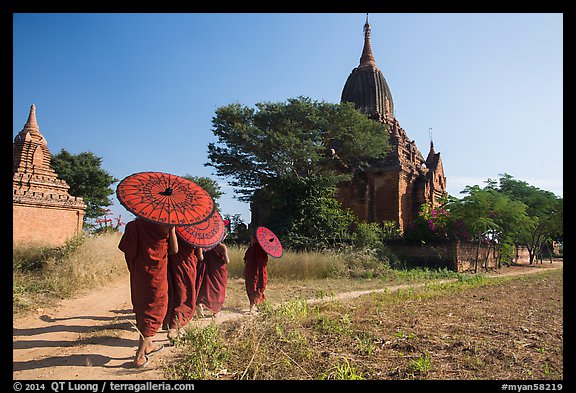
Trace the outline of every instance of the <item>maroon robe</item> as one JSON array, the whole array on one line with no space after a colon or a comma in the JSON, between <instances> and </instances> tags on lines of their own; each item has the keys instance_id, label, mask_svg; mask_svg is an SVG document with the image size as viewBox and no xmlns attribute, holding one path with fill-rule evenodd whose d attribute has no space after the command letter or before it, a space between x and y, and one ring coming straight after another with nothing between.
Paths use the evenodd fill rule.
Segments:
<instances>
[{"instance_id":1,"label":"maroon robe","mask_svg":"<svg viewBox=\"0 0 576 393\"><path fill-rule=\"evenodd\" d=\"M158 224L137 218L126 225L124 233L118 246L124 253L130 276L131 299L136 319L136 326L144 337L151 337L155 335L161 326L168 307L168 283L167 279L168 251L168 242L169 234Z\"/></svg>"},{"instance_id":2,"label":"maroon robe","mask_svg":"<svg viewBox=\"0 0 576 393\"><path fill-rule=\"evenodd\" d=\"M265 299L264 291L268 281L267 265L268 259L268 255L257 242L250 245L245 254L244 259L245 264L244 269L244 275L247 294L251 304L257 305L263 302Z\"/></svg>"},{"instance_id":3,"label":"maroon robe","mask_svg":"<svg viewBox=\"0 0 576 393\"><path fill-rule=\"evenodd\" d=\"M196 248L178 237L178 253L174 254L168 256L168 286L169 290L168 303L168 309L164 323L169 329L177 329L183 327L193 318L196 304L196 272L197 258L195 254Z\"/></svg>"},{"instance_id":4,"label":"maroon robe","mask_svg":"<svg viewBox=\"0 0 576 393\"><path fill-rule=\"evenodd\" d=\"M204 252L204 259L205 267L204 276L198 294L197 303L205 306L211 311L215 313L220 312L226 297L226 290L228 274L225 256L226 249L220 244L210 250Z\"/></svg>"},{"instance_id":5,"label":"maroon robe","mask_svg":"<svg viewBox=\"0 0 576 393\"><path fill-rule=\"evenodd\" d=\"M198 299L199 292L205 275L206 264L205 261L205 257L203 257L203 260L198 260L197 262L196 275L195 283L196 299ZM197 300L196 303L197 305Z\"/></svg>"}]
</instances>

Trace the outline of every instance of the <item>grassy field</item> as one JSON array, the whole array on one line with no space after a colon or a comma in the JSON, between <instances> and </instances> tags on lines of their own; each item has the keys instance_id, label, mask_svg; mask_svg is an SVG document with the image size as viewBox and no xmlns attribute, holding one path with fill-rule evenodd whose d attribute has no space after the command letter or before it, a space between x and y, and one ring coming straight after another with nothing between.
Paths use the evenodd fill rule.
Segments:
<instances>
[{"instance_id":1,"label":"grassy field","mask_svg":"<svg viewBox=\"0 0 576 393\"><path fill-rule=\"evenodd\" d=\"M310 305L303 298L295 297L285 303L274 306L269 302L255 318L204 327L190 327L186 338L179 343L182 357L165 368L167 377L173 379L218 379L222 380L313 379L380 379L384 380L437 379L470 379L489 380L510 379L563 380L563 324L562 271L551 271L546 273L493 279L480 276L465 278L445 284L432 284L389 293L378 293L347 301L336 301Z\"/></svg>"},{"instance_id":2,"label":"grassy field","mask_svg":"<svg viewBox=\"0 0 576 393\"><path fill-rule=\"evenodd\" d=\"M380 379L387 380L432 379L518 379L559 380L563 379L563 282L562 269L523 276L489 278L483 274L461 274L445 270L415 269L394 269L368 252L287 253L282 258L269 260L270 279L266 292L267 299L256 317L205 326L190 324L187 335L176 347L180 357L164 367L168 379L211 379L224 380L279 379ZM23 247L13 250L14 315L29 312L59 299L126 278L127 271L123 255L117 248L120 234L77 239L58 249ZM223 310L240 311L248 306L242 275L244 247L230 247L229 281ZM313 302L308 299L330 299L340 293L381 288L400 284L410 284L403 289L367 295L348 300ZM439 279L451 279L440 284Z\"/></svg>"},{"instance_id":3,"label":"grassy field","mask_svg":"<svg viewBox=\"0 0 576 393\"><path fill-rule=\"evenodd\" d=\"M14 313L19 314L42 307L58 299L68 298L82 292L125 277L128 273L123 253L117 248L121 235L118 233L75 239L61 248L47 248L31 246L17 247L13 249L13 275ZM442 277L458 277L456 273L445 270L431 270L421 269L399 270L393 269L370 253L346 252L318 252L298 253L286 251L281 259L270 258L268 265L270 280L269 287L275 290L270 292L271 300L275 302L289 299L294 296L313 297L322 297L353 290L370 289L388 283L424 280ZM228 295L225 307L234 308L242 307L246 295L242 276L245 247L230 246L229 250L230 262L228 266L229 276Z\"/></svg>"},{"instance_id":4,"label":"grassy field","mask_svg":"<svg viewBox=\"0 0 576 393\"><path fill-rule=\"evenodd\" d=\"M51 248L32 246L14 247L13 252L13 297L14 314L22 314L51 303L56 299L68 298L84 291L112 282L127 273L126 265L123 254L117 247L120 239L120 233L100 236L74 239L63 247L57 248Z\"/></svg>"}]
</instances>

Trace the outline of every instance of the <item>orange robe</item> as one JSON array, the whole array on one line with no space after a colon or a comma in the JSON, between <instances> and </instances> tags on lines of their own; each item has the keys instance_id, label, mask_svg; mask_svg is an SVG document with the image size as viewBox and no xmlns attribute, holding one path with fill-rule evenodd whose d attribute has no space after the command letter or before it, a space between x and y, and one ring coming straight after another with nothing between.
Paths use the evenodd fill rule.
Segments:
<instances>
[{"instance_id":1,"label":"orange robe","mask_svg":"<svg viewBox=\"0 0 576 393\"><path fill-rule=\"evenodd\" d=\"M201 282L201 286L198 293L197 303L202 304L215 313L220 311L225 300L228 274L224 251L224 247L218 245L214 248L204 252L204 261L205 265L204 276Z\"/></svg>"},{"instance_id":2,"label":"orange robe","mask_svg":"<svg viewBox=\"0 0 576 393\"><path fill-rule=\"evenodd\" d=\"M267 265L268 259L268 255L258 243L252 243L246 251L244 258L244 275L247 294L251 304L261 304L265 299L264 291L268 281Z\"/></svg>"},{"instance_id":3,"label":"orange robe","mask_svg":"<svg viewBox=\"0 0 576 393\"><path fill-rule=\"evenodd\" d=\"M151 337L155 335L161 326L167 310L168 298L167 266L168 242L169 235L158 224L137 218L126 225L124 233L118 246L124 253L130 276L131 299L136 319L136 326L144 337Z\"/></svg>"},{"instance_id":4,"label":"orange robe","mask_svg":"<svg viewBox=\"0 0 576 393\"><path fill-rule=\"evenodd\" d=\"M168 309L164 323L170 329L177 329L184 326L193 318L196 304L196 272L197 258L195 254L196 248L178 237L178 252L168 256L168 286L169 298Z\"/></svg>"}]
</instances>

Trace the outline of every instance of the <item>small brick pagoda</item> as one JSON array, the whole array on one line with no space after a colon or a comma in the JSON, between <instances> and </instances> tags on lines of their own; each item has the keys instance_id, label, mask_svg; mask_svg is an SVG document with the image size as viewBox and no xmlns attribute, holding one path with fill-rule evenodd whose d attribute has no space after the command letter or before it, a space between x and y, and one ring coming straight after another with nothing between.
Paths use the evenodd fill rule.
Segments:
<instances>
[{"instance_id":1,"label":"small brick pagoda","mask_svg":"<svg viewBox=\"0 0 576 393\"><path fill-rule=\"evenodd\" d=\"M69 195L68 191L69 187L65 181L58 178L51 166L51 157L46 140L40 132L36 119L36 108L32 104L28 119L24 127L15 138L13 144L13 245L27 243L38 245L57 246L65 244L69 239L81 233L86 205L82 198Z\"/></svg>"},{"instance_id":2,"label":"small brick pagoda","mask_svg":"<svg viewBox=\"0 0 576 393\"><path fill-rule=\"evenodd\" d=\"M346 208L350 208L359 219L369 222L395 221L403 232L412 220L416 217L422 204L427 203L433 207L437 206L440 198L446 195L446 179L440 154L435 152L432 140L430 147L426 160L416 146L415 141L410 139L395 117L393 100L390 90L382 73L376 65L370 43L370 25L367 18L364 27L364 45L359 66L353 69L346 82L342 92L341 101L354 103L357 109L367 114L373 119L388 126L389 139L392 150L384 159L372 163L371 167L355 174L352 180L341 185L337 197Z\"/></svg>"}]
</instances>

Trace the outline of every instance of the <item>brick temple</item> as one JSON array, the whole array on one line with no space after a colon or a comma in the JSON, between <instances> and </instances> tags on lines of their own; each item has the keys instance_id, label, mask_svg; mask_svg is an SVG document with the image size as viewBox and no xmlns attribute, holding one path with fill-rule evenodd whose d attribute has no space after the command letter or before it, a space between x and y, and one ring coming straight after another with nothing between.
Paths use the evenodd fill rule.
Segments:
<instances>
[{"instance_id":1,"label":"brick temple","mask_svg":"<svg viewBox=\"0 0 576 393\"><path fill-rule=\"evenodd\" d=\"M440 198L446 195L446 179L440 154L435 152L432 140L426 159L422 154L395 117L392 95L385 78L375 62L370 43L370 25L367 18L364 27L364 44L359 66L353 69L347 79L342 92L341 101L354 103L357 109L367 114L373 119L387 126L392 150L385 158L375 162L366 170L355 173L352 180L341 185L337 197L346 208L350 208L359 219L369 222L375 222L380 224L384 221L395 221L403 232L417 215L422 204L427 203L434 207L438 205Z\"/></svg>"},{"instance_id":2,"label":"brick temple","mask_svg":"<svg viewBox=\"0 0 576 393\"><path fill-rule=\"evenodd\" d=\"M63 180L59 179L51 166L51 157L46 140L40 132L36 118L36 108L32 104L28 119L24 127L15 138L13 144L13 245L27 243L36 245L59 246L64 244L73 237L81 233L86 205L82 198L72 196L68 193L69 185Z\"/></svg>"}]
</instances>

